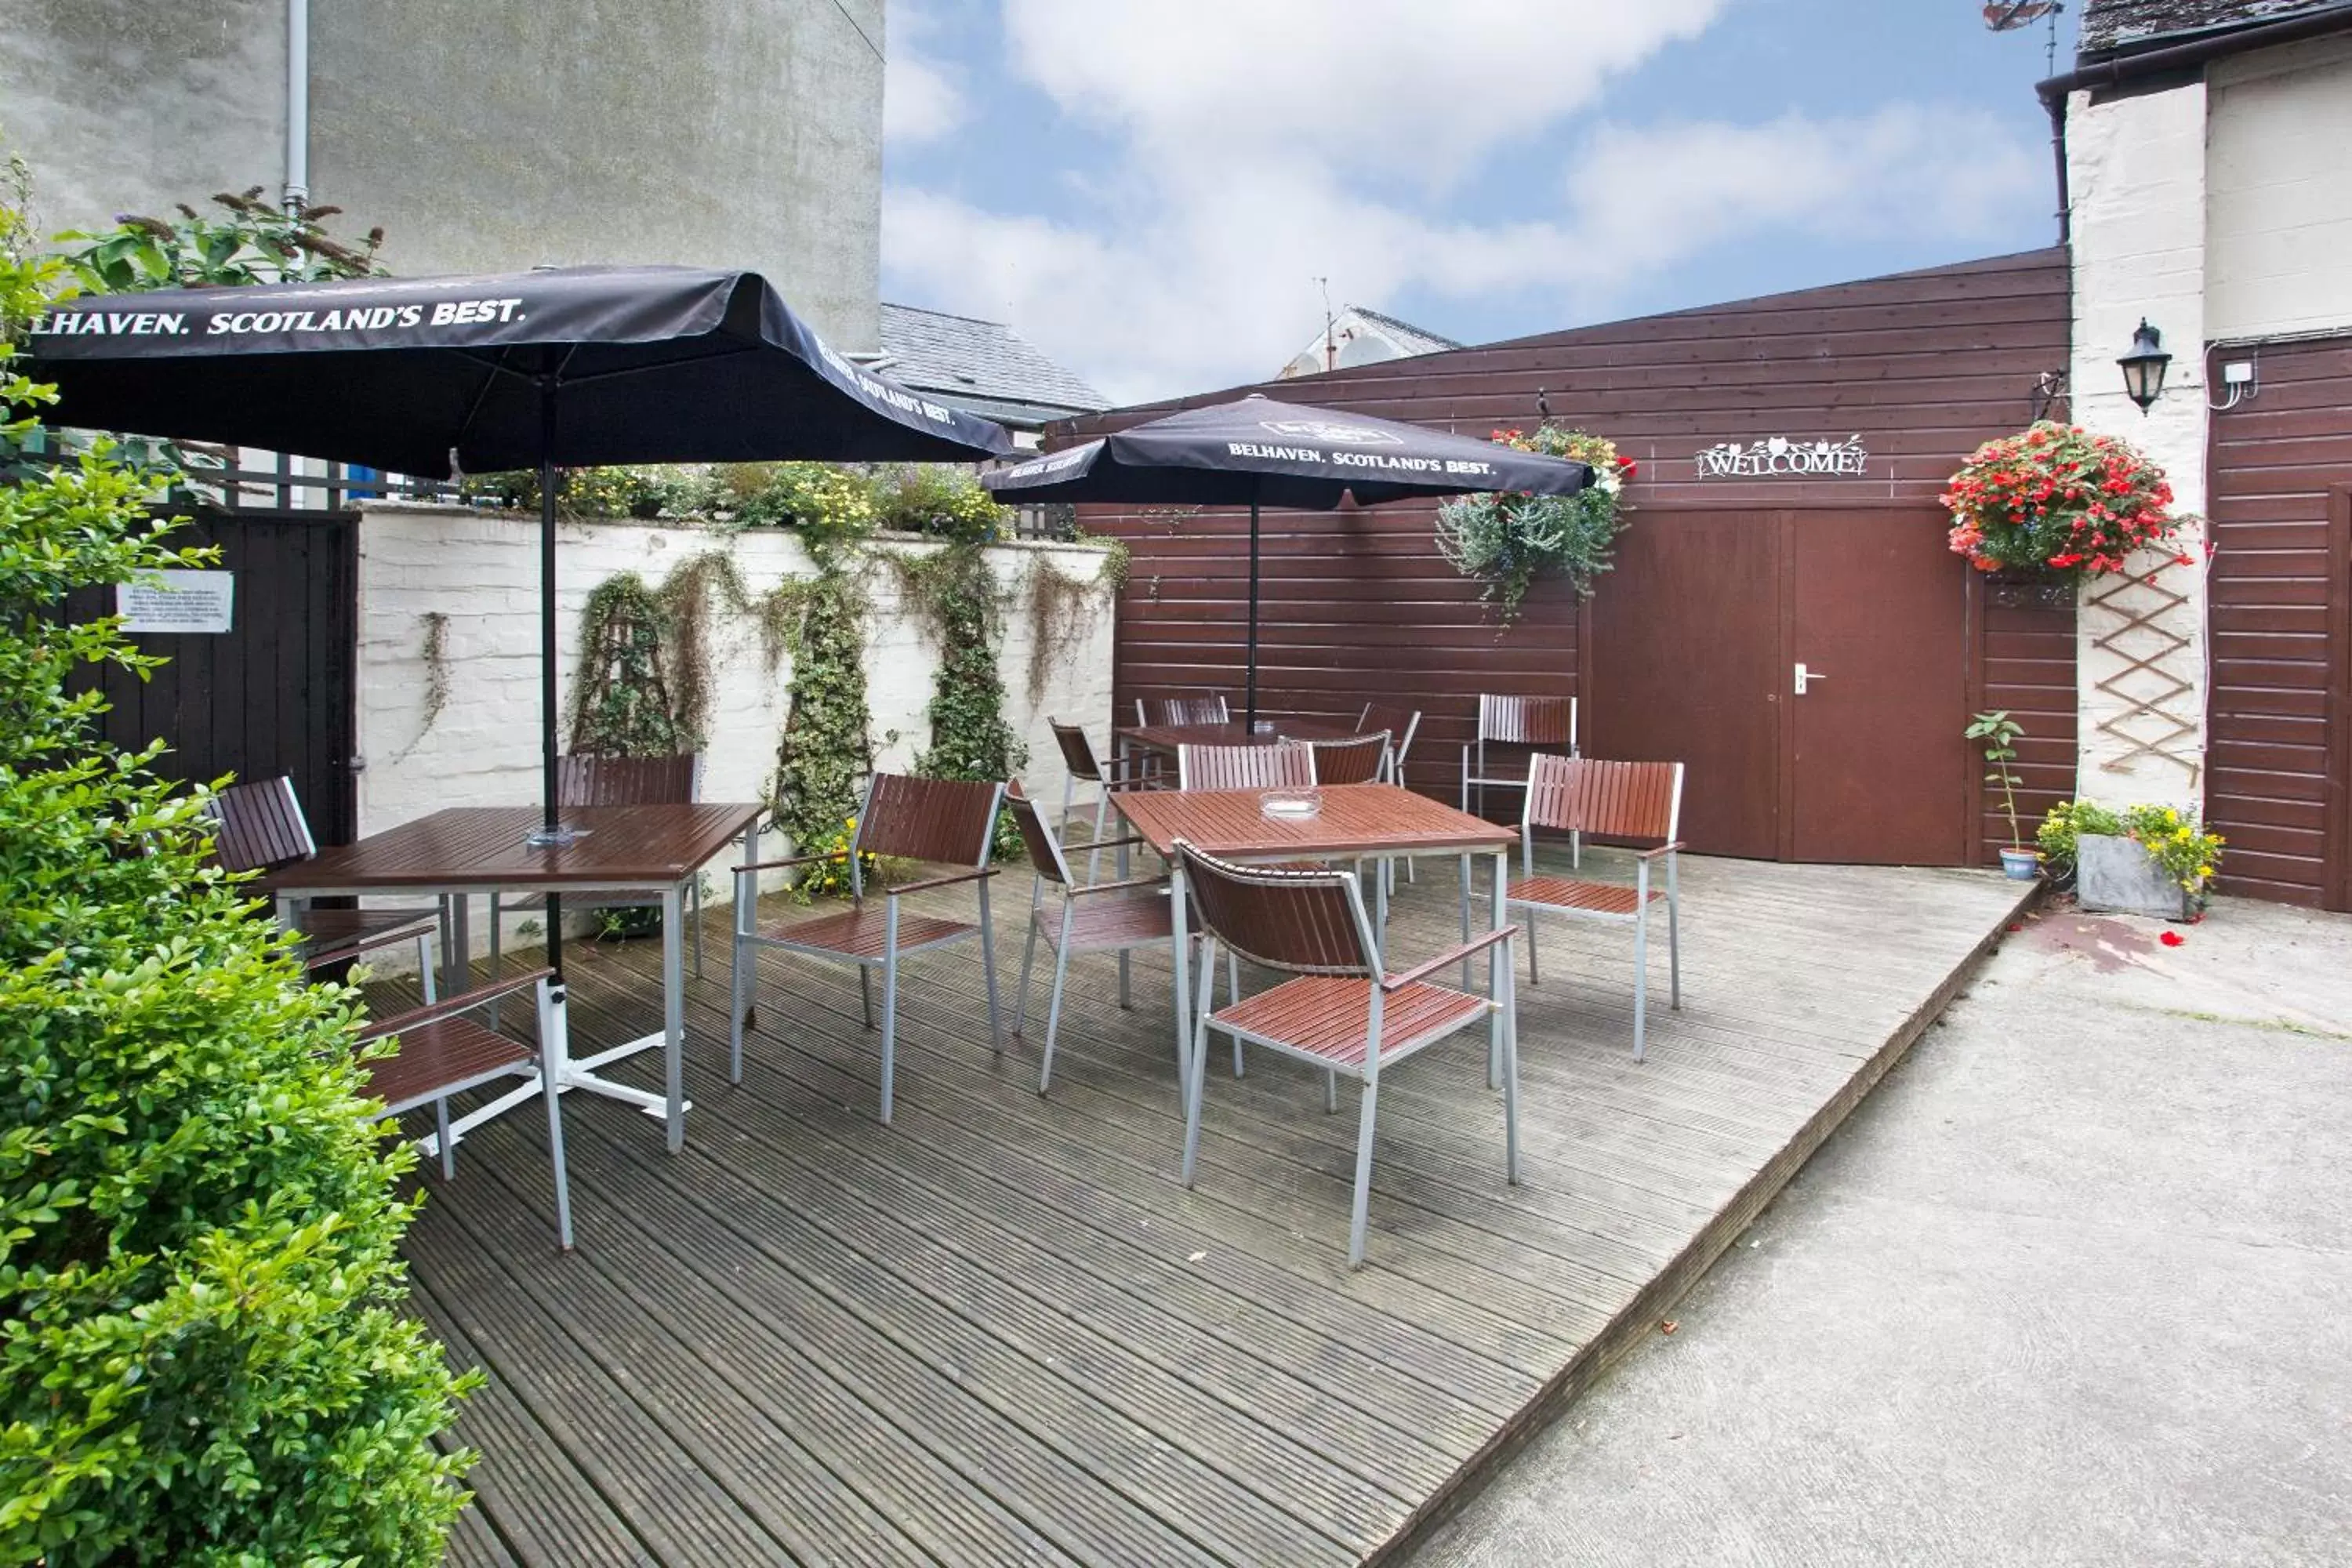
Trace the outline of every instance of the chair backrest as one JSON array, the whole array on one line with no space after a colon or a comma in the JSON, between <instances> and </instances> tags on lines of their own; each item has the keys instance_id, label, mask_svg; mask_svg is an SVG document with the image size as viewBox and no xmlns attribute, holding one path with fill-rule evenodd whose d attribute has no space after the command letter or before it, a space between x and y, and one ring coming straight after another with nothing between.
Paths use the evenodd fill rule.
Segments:
<instances>
[{"instance_id":1,"label":"chair backrest","mask_svg":"<svg viewBox=\"0 0 2352 1568\"><path fill-rule=\"evenodd\" d=\"M1391 740L1390 732L1382 731L1343 739L1304 741L1312 754L1315 784L1336 785L1377 782L1385 774Z\"/></svg>"},{"instance_id":2,"label":"chair backrest","mask_svg":"<svg viewBox=\"0 0 2352 1568\"><path fill-rule=\"evenodd\" d=\"M1295 973L1370 976L1379 971L1378 949L1354 873L1339 870L1300 871L1244 867L1204 855L1180 837L1171 847L1182 862L1191 896L1204 927L1234 952L1262 966Z\"/></svg>"},{"instance_id":3,"label":"chair backrest","mask_svg":"<svg viewBox=\"0 0 2352 1568\"><path fill-rule=\"evenodd\" d=\"M210 812L215 826L215 857L225 868L234 871L268 870L313 857L317 847L289 776L282 776L235 784L217 791L211 798Z\"/></svg>"},{"instance_id":4,"label":"chair backrest","mask_svg":"<svg viewBox=\"0 0 2352 1568\"><path fill-rule=\"evenodd\" d=\"M574 752L558 758L558 793L562 805L581 807L644 805L693 804L698 798L701 756L698 753L640 757Z\"/></svg>"},{"instance_id":5,"label":"chair backrest","mask_svg":"<svg viewBox=\"0 0 2352 1568\"><path fill-rule=\"evenodd\" d=\"M1181 790L1229 790L1310 786L1317 784L1315 752L1303 742L1286 742L1265 746L1181 743L1178 749L1178 787Z\"/></svg>"},{"instance_id":6,"label":"chair backrest","mask_svg":"<svg viewBox=\"0 0 2352 1568\"><path fill-rule=\"evenodd\" d=\"M1523 843L1531 844L1533 827L1663 843L1676 837L1685 764L1680 763L1609 761L1538 752L1532 758L1523 815Z\"/></svg>"},{"instance_id":7,"label":"chair backrest","mask_svg":"<svg viewBox=\"0 0 2352 1568\"><path fill-rule=\"evenodd\" d=\"M1574 697L1549 698L1481 693L1479 700L1478 741L1541 747L1561 747L1572 751L1576 744L1577 700Z\"/></svg>"},{"instance_id":8,"label":"chair backrest","mask_svg":"<svg viewBox=\"0 0 2352 1568\"><path fill-rule=\"evenodd\" d=\"M936 780L878 772L872 776L854 838L851 859L854 889L862 894L861 858L870 855L939 864L984 866L992 854L996 814L1006 786L1001 783Z\"/></svg>"},{"instance_id":9,"label":"chair backrest","mask_svg":"<svg viewBox=\"0 0 2352 1568\"><path fill-rule=\"evenodd\" d=\"M1037 876L1058 886L1068 887L1075 881L1062 847L1036 805L1023 792L1018 780L1009 783L1003 799L1003 806L1013 816Z\"/></svg>"},{"instance_id":10,"label":"chair backrest","mask_svg":"<svg viewBox=\"0 0 2352 1568\"><path fill-rule=\"evenodd\" d=\"M1221 694L1188 698L1137 699L1139 723L1147 726L1171 726L1231 723L1230 712L1226 700Z\"/></svg>"},{"instance_id":11,"label":"chair backrest","mask_svg":"<svg viewBox=\"0 0 2352 1568\"><path fill-rule=\"evenodd\" d=\"M1391 734L1391 762L1394 782L1402 782L1402 771L1408 757L1423 716L1420 710L1375 702L1365 704L1357 729L1363 734L1385 729Z\"/></svg>"},{"instance_id":12,"label":"chair backrest","mask_svg":"<svg viewBox=\"0 0 2352 1568\"><path fill-rule=\"evenodd\" d=\"M1101 767L1082 726L1049 719L1049 724L1055 737L1069 773L1082 782L1099 783L1102 779Z\"/></svg>"}]
</instances>

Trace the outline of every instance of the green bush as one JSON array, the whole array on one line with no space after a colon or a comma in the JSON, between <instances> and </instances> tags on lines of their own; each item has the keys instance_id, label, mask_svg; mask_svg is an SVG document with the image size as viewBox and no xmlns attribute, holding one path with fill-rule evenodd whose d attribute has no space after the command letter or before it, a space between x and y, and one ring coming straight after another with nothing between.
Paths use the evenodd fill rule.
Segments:
<instances>
[{"instance_id":1,"label":"green bush","mask_svg":"<svg viewBox=\"0 0 2352 1568\"><path fill-rule=\"evenodd\" d=\"M68 694L68 676L102 661L144 669L111 618L77 625L59 617L65 594L206 559L173 544L145 508L159 481L105 444L0 493L0 1564L432 1564L465 1495L454 1483L467 1460L433 1449L460 1389L430 1339L397 1309L404 1278L395 1246L413 1210L394 1186L415 1156L368 1128L352 1056L357 995L310 985L246 890L211 866L200 801L147 771L156 749L127 755L100 742L95 693ZM0 321L18 330L61 272L28 257L21 205L0 202ZM0 420L21 441L47 392L16 373L0 341Z\"/></svg>"}]
</instances>

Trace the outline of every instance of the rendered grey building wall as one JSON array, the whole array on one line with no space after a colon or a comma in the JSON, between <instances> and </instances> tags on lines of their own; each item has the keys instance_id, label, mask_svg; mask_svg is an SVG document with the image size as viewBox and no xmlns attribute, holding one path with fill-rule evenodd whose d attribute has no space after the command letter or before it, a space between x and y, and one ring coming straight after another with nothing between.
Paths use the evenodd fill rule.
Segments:
<instances>
[{"instance_id":1,"label":"rendered grey building wall","mask_svg":"<svg viewBox=\"0 0 2352 1568\"><path fill-rule=\"evenodd\" d=\"M275 0L9 0L0 5L0 146L23 154L35 168L37 220L50 230L110 224L116 212L159 212L179 200L201 203L215 191L264 184L274 196L283 174L285 4Z\"/></svg>"},{"instance_id":2,"label":"rendered grey building wall","mask_svg":"<svg viewBox=\"0 0 2352 1568\"><path fill-rule=\"evenodd\" d=\"M383 225L387 265L404 275L622 260L736 265L761 269L835 345L854 353L877 349L884 0L310 0L310 196L346 208L339 233ZM0 7L0 134L35 163L47 226L73 226L260 183L276 195L283 177L285 0L13 0Z\"/></svg>"}]
</instances>

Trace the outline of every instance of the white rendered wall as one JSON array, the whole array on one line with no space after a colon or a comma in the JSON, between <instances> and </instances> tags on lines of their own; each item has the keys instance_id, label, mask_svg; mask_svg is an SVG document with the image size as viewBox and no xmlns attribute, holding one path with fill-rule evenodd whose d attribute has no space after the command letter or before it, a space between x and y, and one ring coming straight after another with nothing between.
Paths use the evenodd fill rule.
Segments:
<instances>
[{"instance_id":1,"label":"white rendered wall","mask_svg":"<svg viewBox=\"0 0 2352 1568\"><path fill-rule=\"evenodd\" d=\"M2206 89L2193 84L2094 105L2084 91L2069 100L2067 140L2074 259L2074 346L2070 377L2074 419L2084 427L2127 439L2168 472L2179 512L2200 518L2184 531L2184 547L2200 563L2185 568L2148 554L2134 563L2157 584L2131 589L2112 605L2094 605L2088 589L2078 623L2079 795L2114 804L2146 801L2194 807L2202 801L2206 721L2206 604L2202 514L2206 505L2206 396L2201 349L2206 341ZM2160 330L2173 358L2164 395L2145 416L2126 395L2117 364L2143 316ZM2127 628L2126 620L2141 614L2148 624ZM2154 668L2132 668L2135 659L2153 661Z\"/></svg>"},{"instance_id":2,"label":"white rendered wall","mask_svg":"<svg viewBox=\"0 0 2352 1568\"><path fill-rule=\"evenodd\" d=\"M358 745L367 763L358 779L358 827L372 834L448 805L535 805L541 798L537 521L509 514L394 503L366 508L359 530ZM731 535L679 524L599 521L564 523L559 548L560 691L567 696L578 662L581 618L589 592L612 574L633 570L656 587L678 563L712 550L730 553L754 598L785 579L814 575L795 533L751 530ZM714 697L702 792L705 800L764 800L787 705L788 658L769 671L755 620L719 609L713 616ZM1032 794L1058 803L1066 774L1047 719L1084 722L1100 748L1110 719L1113 611L1107 595L1033 705L1027 692L1032 631L1023 597L1008 612L1000 665L1007 692L1007 719L1030 749L1024 781ZM866 665L878 766L904 769L929 738L925 716L938 657L922 623L905 609L893 574L872 571ZM1069 578L1092 581L1107 555L1099 546L1022 543L993 547L988 553L1000 580L1016 591L1041 555ZM426 616L446 615L446 702L427 729ZM929 552L939 546L905 538L876 542L876 551ZM712 878L714 901L730 896L726 877Z\"/></svg>"},{"instance_id":3,"label":"white rendered wall","mask_svg":"<svg viewBox=\"0 0 2352 1568\"><path fill-rule=\"evenodd\" d=\"M2352 324L2352 39L2333 39L2240 56L2212 67L2208 90L2207 175L2208 282L2206 330L2210 340L2231 340L2339 329Z\"/></svg>"}]
</instances>

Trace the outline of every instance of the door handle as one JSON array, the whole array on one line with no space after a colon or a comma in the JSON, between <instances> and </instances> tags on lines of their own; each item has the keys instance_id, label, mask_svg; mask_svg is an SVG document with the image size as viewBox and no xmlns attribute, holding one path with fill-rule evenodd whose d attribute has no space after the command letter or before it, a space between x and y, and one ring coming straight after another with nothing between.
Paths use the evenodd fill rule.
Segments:
<instances>
[{"instance_id":1,"label":"door handle","mask_svg":"<svg viewBox=\"0 0 2352 1568\"><path fill-rule=\"evenodd\" d=\"M1824 672L1810 669L1802 661L1794 664L1793 690L1795 695L1801 696L1807 694L1809 683L1828 679Z\"/></svg>"}]
</instances>

